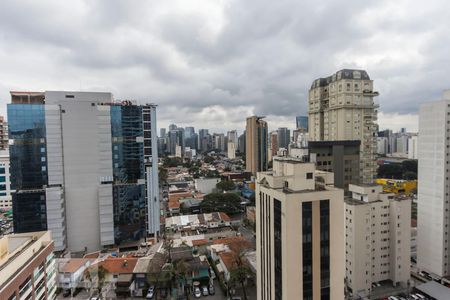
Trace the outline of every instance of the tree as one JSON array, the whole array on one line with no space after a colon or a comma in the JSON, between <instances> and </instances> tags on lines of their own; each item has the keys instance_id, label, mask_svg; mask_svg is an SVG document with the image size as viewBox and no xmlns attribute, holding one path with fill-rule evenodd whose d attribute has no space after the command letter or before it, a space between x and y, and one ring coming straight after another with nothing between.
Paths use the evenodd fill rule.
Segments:
<instances>
[{"instance_id":1,"label":"tree","mask_svg":"<svg viewBox=\"0 0 450 300\"><path fill-rule=\"evenodd\" d=\"M159 185L161 186L166 184L167 183L168 173L167 169L163 167L159 167Z\"/></svg>"},{"instance_id":2,"label":"tree","mask_svg":"<svg viewBox=\"0 0 450 300\"><path fill-rule=\"evenodd\" d=\"M235 185L233 181L231 180L223 180L225 181L221 181L216 184L217 189L224 191L228 191L233 190L235 189Z\"/></svg>"},{"instance_id":3,"label":"tree","mask_svg":"<svg viewBox=\"0 0 450 300\"><path fill-rule=\"evenodd\" d=\"M215 159L211 156L207 155L205 156L204 156L203 160L204 162L209 164L214 162Z\"/></svg>"},{"instance_id":4,"label":"tree","mask_svg":"<svg viewBox=\"0 0 450 300\"><path fill-rule=\"evenodd\" d=\"M418 170L418 161L416 160L406 160L402 162L402 168L404 173L408 172L415 173L417 174Z\"/></svg>"},{"instance_id":5,"label":"tree","mask_svg":"<svg viewBox=\"0 0 450 300\"><path fill-rule=\"evenodd\" d=\"M207 195L206 195L201 203L202 212L207 213L220 211L229 214L235 214L240 212L241 208L240 202L240 197L233 193L212 193Z\"/></svg>"},{"instance_id":6,"label":"tree","mask_svg":"<svg viewBox=\"0 0 450 300\"><path fill-rule=\"evenodd\" d=\"M248 265L247 260L245 257L246 251L248 248L248 241L241 240L231 245L233 256L233 263L234 267L230 271L230 279L228 283L229 286L236 286L241 285L243 293L244 300L247 300L246 285L247 279L253 277L254 275Z\"/></svg>"},{"instance_id":7,"label":"tree","mask_svg":"<svg viewBox=\"0 0 450 300\"><path fill-rule=\"evenodd\" d=\"M163 166L167 168L168 167L176 167L183 164L183 160L181 158L177 157L165 157L163 160Z\"/></svg>"},{"instance_id":8,"label":"tree","mask_svg":"<svg viewBox=\"0 0 450 300\"><path fill-rule=\"evenodd\" d=\"M185 291L186 277L187 274L191 271L191 267L190 264L183 260L178 261L172 265L171 276L172 274L172 279L176 284L178 289L180 282L181 284L181 290Z\"/></svg>"},{"instance_id":9,"label":"tree","mask_svg":"<svg viewBox=\"0 0 450 300\"><path fill-rule=\"evenodd\" d=\"M385 165L380 165L378 169L378 177L381 178L397 179L401 179L403 171L402 166L401 164L383 164Z\"/></svg>"}]
</instances>

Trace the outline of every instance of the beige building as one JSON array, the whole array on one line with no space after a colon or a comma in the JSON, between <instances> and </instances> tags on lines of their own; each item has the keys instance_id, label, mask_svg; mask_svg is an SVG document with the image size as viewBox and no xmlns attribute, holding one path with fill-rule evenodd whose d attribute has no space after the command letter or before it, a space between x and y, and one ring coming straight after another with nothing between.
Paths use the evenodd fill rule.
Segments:
<instances>
[{"instance_id":1,"label":"beige building","mask_svg":"<svg viewBox=\"0 0 450 300\"><path fill-rule=\"evenodd\" d=\"M8 142L9 144L8 137L8 123L5 121L3 116L0 116L0 150L4 150L8 149Z\"/></svg>"},{"instance_id":2,"label":"beige building","mask_svg":"<svg viewBox=\"0 0 450 300\"><path fill-rule=\"evenodd\" d=\"M309 133L311 141L360 140L360 171L361 183L368 184L372 183L376 172L375 154L377 149L376 126L378 105L374 103L374 97L378 96L378 92L373 92L373 83L366 71L344 69L326 78L321 78L314 80L309 91L308 111L309 115Z\"/></svg>"},{"instance_id":3,"label":"beige building","mask_svg":"<svg viewBox=\"0 0 450 300\"><path fill-rule=\"evenodd\" d=\"M235 159L236 157L236 144L233 142L228 142L227 153L227 157L230 159Z\"/></svg>"},{"instance_id":4,"label":"beige building","mask_svg":"<svg viewBox=\"0 0 450 300\"><path fill-rule=\"evenodd\" d=\"M257 272L257 300L306 299L323 299L340 300L344 299L345 252L344 235L344 207L343 190L335 188L333 184L333 174L328 172L316 171L314 163L305 163L301 159L285 157L274 157L273 171L257 173L256 196Z\"/></svg>"},{"instance_id":5,"label":"beige building","mask_svg":"<svg viewBox=\"0 0 450 300\"><path fill-rule=\"evenodd\" d=\"M357 185L349 184L349 190L352 195L345 200L346 230L346 279L347 287L352 294L353 299L360 299L370 295L373 283L386 280L391 280L394 286L400 284L405 287L410 277L411 210L411 198L397 197L391 193L384 193L381 185Z\"/></svg>"},{"instance_id":6,"label":"beige building","mask_svg":"<svg viewBox=\"0 0 450 300\"><path fill-rule=\"evenodd\" d=\"M7 235L0 239L0 299L56 299L56 265L53 253L54 244L49 230L40 232L35 232Z\"/></svg>"},{"instance_id":7,"label":"beige building","mask_svg":"<svg viewBox=\"0 0 450 300\"><path fill-rule=\"evenodd\" d=\"M254 175L258 172L267 170L268 162L268 131L267 122L264 121L262 117L257 116L247 117L246 126L246 170L253 173Z\"/></svg>"}]
</instances>

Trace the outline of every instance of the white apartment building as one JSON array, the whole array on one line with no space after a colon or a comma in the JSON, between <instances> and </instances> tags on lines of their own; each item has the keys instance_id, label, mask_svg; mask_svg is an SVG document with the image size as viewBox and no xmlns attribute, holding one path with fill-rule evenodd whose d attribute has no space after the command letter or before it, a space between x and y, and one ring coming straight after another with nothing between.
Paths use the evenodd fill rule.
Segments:
<instances>
[{"instance_id":1,"label":"white apartment building","mask_svg":"<svg viewBox=\"0 0 450 300\"><path fill-rule=\"evenodd\" d=\"M449 234L450 220L449 203L450 183L449 179L450 173L450 90L446 90L441 101L430 102L421 105L419 115L418 162L418 204L417 267L440 276L450 276L450 239Z\"/></svg>"},{"instance_id":2,"label":"white apartment building","mask_svg":"<svg viewBox=\"0 0 450 300\"><path fill-rule=\"evenodd\" d=\"M377 141L376 137L377 129L376 123L377 119L377 110L378 106L374 101L374 97L379 95L373 88L373 82L365 70L354 70L344 69L328 77L314 80L309 91L308 111L309 117L309 134L312 141L360 140L360 174L361 178L360 182L367 184L372 183L376 173L376 169L375 154L377 150Z\"/></svg>"},{"instance_id":3,"label":"white apartment building","mask_svg":"<svg viewBox=\"0 0 450 300\"><path fill-rule=\"evenodd\" d=\"M343 190L335 188L333 184L334 177L333 173L316 171L314 163L306 163L300 159L285 157L273 157L273 171L257 173L256 189L257 279L257 300L323 299L340 300L344 299L344 247L344 209Z\"/></svg>"},{"instance_id":4,"label":"white apartment building","mask_svg":"<svg viewBox=\"0 0 450 300\"><path fill-rule=\"evenodd\" d=\"M352 195L345 200L346 254L346 283L354 299L360 299L370 295L373 283L386 280L391 280L394 286L399 284L406 285L410 277L411 209L411 198L399 198L390 193L384 193L381 185L357 185L349 184L349 190Z\"/></svg>"},{"instance_id":5,"label":"white apartment building","mask_svg":"<svg viewBox=\"0 0 450 300\"><path fill-rule=\"evenodd\" d=\"M386 155L388 152L388 148L389 144L388 139L387 137L377 137L377 154L384 155Z\"/></svg>"},{"instance_id":6,"label":"white apartment building","mask_svg":"<svg viewBox=\"0 0 450 300\"><path fill-rule=\"evenodd\" d=\"M12 207L11 185L10 174L10 168L9 151L6 147L6 150L0 150L0 209L11 209Z\"/></svg>"},{"instance_id":7,"label":"white apartment building","mask_svg":"<svg viewBox=\"0 0 450 300\"><path fill-rule=\"evenodd\" d=\"M413 134L415 135L411 135L408 140L408 158L411 159L418 159L418 138L417 134Z\"/></svg>"},{"instance_id":8,"label":"white apartment building","mask_svg":"<svg viewBox=\"0 0 450 300\"><path fill-rule=\"evenodd\" d=\"M228 142L227 153L227 157L230 159L235 159L236 157L236 144L233 142Z\"/></svg>"}]
</instances>

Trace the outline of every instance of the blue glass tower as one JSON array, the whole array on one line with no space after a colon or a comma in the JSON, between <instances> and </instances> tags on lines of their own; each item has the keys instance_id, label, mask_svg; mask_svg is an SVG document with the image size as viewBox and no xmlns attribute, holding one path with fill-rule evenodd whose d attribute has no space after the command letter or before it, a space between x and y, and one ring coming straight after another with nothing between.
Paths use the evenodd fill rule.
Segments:
<instances>
[{"instance_id":1,"label":"blue glass tower","mask_svg":"<svg viewBox=\"0 0 450 300\"><path fill-rule=\"evenodd\" d=\"M40 104L8 104L7 108L9 127L9 138L14 141L10 148L11 184L11 189L18 191L12 194L14 229L16 233L25 232L47 230L46 206L44 186L48 184L47 173L46 138L44 105Z\"/></svg>"},{"instance_id":2,"label":"blue glass tower","mask_svg":"<svg viewBox=\"0 0 450 300\"><path fill-rule=\"evenodd\" d=\"M308 116L297 116L296 119L296 125L297 129L304 129L302 130L308 131Z\"/></svg>"}]
</instances>

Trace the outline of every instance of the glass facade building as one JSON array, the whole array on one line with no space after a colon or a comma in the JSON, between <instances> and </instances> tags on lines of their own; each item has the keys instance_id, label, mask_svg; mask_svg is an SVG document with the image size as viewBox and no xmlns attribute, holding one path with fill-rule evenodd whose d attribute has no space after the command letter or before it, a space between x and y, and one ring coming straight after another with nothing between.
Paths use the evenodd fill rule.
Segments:
<instances>
[{"instance_id":1,"label":"glass facade building","mask_svg":"<svg viewBox=\"0 0 450 300\"><path fill-rule=\"evenodd\" d=\"M44 186L47 185L47 167L46 144L45 116L44 105L38 104L8 104L7 108L9 125L9 138L14 142L10 147L11 188L18 191L12 194L14 221L14 228L15 232L41 231L47 229L46 218L46 206Z\"/></svg>"},{"instance_id":2,"label":"glass facade building","mask_svg":"<svg viewBox=\"0 0 450 300\"><path fill-rule=\"evenodd\" d=\"M145 237L146 231L146 212L145 177L144 154L143 125L143 118L142 107L138 106L122 106L116 105L111 107L111 124L113 163L113 199L114 221L114 235L116 244L120 244L127 241L139 239Z\"/></svg>"},{"instance_id":3,"label":"glass facade building","mask_svg":"<svg viewBox=\"0 0 450 300\"><path fill-rule=\"evenodd\" d=\"M308 116L297 116L296 119L296 125L297 129L304 129L302 130L308 131Z\"/></svg>"}]
</instances>

